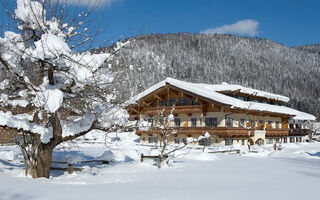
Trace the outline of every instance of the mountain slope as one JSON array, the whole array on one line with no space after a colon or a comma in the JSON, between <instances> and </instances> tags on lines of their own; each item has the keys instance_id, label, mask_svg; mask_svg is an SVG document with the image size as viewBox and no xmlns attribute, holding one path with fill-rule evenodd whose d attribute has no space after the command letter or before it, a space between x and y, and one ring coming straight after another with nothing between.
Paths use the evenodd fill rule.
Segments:
<instances>
[{"instance_id":1,"label":"mountain slope","mask_svg":"<svg viewBox=\"0 0 320 200\"><path fill-rule=\"evenodd\" d=\"M311 53L315 53L320 55L320 44L314 44L312 45L306 45L293 47L293 48L297 48L295 49L306 51Z\"/></svg>"},{"instance_id":2,"label":"mountain slope","mask_svg":"<svg viewBox=\"0 0 320 200\"><path fill-rule=\"evenodd\" d=\"M131 92L122 94L125 99L168 77L171 77L191 82L212 83L217 83L226 82L234 84L239 84L287 96L291 99L289 105L300 110L314 114L319 118L320 116L320 54L316 51L310 51L309 48L298 47L292 48L267 40L261 39L239 37L231 35L210 35L181 33L179 34L162 34L148 35L132 38L130 44L122 48L113 60L113 67L117 69L122 66L132 68L119 74L124 81L120 83L122 87L130 88Z\"/></svg>"}]
</instances>

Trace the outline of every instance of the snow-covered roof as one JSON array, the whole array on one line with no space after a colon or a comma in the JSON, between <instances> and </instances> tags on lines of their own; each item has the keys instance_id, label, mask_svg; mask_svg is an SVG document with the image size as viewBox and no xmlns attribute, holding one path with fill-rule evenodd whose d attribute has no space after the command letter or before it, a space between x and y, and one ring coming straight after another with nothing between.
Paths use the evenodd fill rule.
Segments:
<instances>
[{"instance_id":1,"label":"snow-covered roof","mask_svg":"<svg viewBox=\"0 0 320 200\"><path fill-rule=\"evenodd\" d=\"M268 99L277 100L285 102L286 102L290 101L288 97L259 90L247 87L244 87L240 85L230 84L224 82L221 84L196 84L207 89L208 90L210 90L218 92L230 91L235 92L233 91L238 91L241 93L242 93L259 97L267 98Z\"/></svg>"},{"instance_id":2,"label":"snow-covered roof","mask_svg":"<svg viewBox=\"0 0 320 200\"><path fill-rule=\"evenodd\" d=\"M162 87L163 87L167 84L169 84L176 87L190 92L203 97L211 100L231 107L232 108L237 108L255 111L269 112L289 115L294 116L294 120L314 120L317 118L310 114L299 111L285 106L275 105L250 101L245 101L232 97L220 93L216 91L215 85L203 84L199 84L187 82L175 79L169 77L164 80L152 86L131 99L131 100L126 103L133 104L142 98Z\"/></svg>"}]
</instances>

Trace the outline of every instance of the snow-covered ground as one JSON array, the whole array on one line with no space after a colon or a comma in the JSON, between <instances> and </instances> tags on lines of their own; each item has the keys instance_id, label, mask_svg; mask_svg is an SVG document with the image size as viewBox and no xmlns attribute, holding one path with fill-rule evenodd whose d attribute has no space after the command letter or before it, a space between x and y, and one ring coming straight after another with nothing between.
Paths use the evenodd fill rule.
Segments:
<instances>
[{"instance_id":1,"label":"snow-covered ground","mask_svg":"<svg viewBox=\"0 0 320 200\"><path fill-rule=\"evenodd\" d=\"M176 153L180 155L170 166L159 170L152 161L139 162L140 153L153 154L149 147L137 145L137 137L132 133L118 133L119 142L114 134L107 138L107 144L103 143L104 137L99 138L94 144L80 144L61 147L54 152L54 160L66 161L75 163L80 160L103 159L113 159L114 163L107 165L99 165L87 164L80 166L86 168L81 172L70 174L54 170L50 179L34 179L24 177L23 165L19 162L22 158L17 147L0 147L0 200L12 199L16 200L25 199L57 200L62 199L138 199L198 199L202 198L211 199L295 199L319 199L318 190L320 186L320 143L311 143L289 144L285 145L283 150L274 152L272 146L255 147L260 153L248 153L244 147L241 155L215 154L207 153L213 149L207 149L205 153L198 149L186 150Z\"/></svg>"}]
</instances>

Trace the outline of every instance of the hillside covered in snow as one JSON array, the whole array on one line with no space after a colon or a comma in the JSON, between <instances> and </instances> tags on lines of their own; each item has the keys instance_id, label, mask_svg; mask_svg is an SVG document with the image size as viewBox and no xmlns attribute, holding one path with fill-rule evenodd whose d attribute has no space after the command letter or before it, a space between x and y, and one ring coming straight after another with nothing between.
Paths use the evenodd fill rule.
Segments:
<instances>
[{"instance_id":1,"label":"hillside covered in snow","mask_svg":"<svg viewBox=\"0 0 320 200\"><path fill-rule=\"evenodd\" d=\"M121 69L123 66L130 67L130 70L119 73L123 81L121 87L131 87L131 94L124 93L125 100L128 96L136 94L168 77L196 83L216 83L227 82L231 84L238 84L290 97L289 106L316 115L319 119L320 115L320 55L316 45L312 46L296 47L291 48L265 39L247 38L230 35L210 35L181 33L179 34L161 34L147 35L134 38L130 38L130 44L123 48L115 57L113 65Z\"/></svg>"}]
</instances>

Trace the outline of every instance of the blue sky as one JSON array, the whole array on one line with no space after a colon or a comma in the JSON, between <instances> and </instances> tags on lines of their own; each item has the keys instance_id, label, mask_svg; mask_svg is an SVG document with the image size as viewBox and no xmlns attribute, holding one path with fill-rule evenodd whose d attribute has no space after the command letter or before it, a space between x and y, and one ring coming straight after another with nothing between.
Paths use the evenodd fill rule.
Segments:
<instances>
[{"instance_id":1,"label":"blue sky","mask_svg":"<svg viewBox=\"0 0 320 200\"><path fill-rule=\"evenodd\" d=\"M246 36L265 38L290 46L309 44L320 43L320 0L102 0L103 4L95 12L95 16L99 25L108 27L105 32L97 38L97 43L101 43L104 40L110 41L115 41L119 38L124 38L142 34L157 33L175 33L179 32L202 33L229 33ZM82 2L89 2L85 0L80 0ZM79 0L72 0L71 1L78 2ZM4 17L2 13L0 17Z\"/></svg>"},{"instance_id":2,"label":"blue sky","mask_svg":"<svg viewBox=\"0 0 320 200\"><path fill-rule=\"evenodd\" d=\"M257 34L252 35L242 34L242 35L266 38L290 46L309 44L320 43L320 0L217 0L138 0L123 0L113 2L111 5L101 8L105 14L105 20L109 27L105 36L114 39L121 34L125 37L135 35L151 33L168 33L185 32L198 33L205 30L233 24L239 21L249 19L258 23L256 30Z\"/></svg>"}]
</instances>

